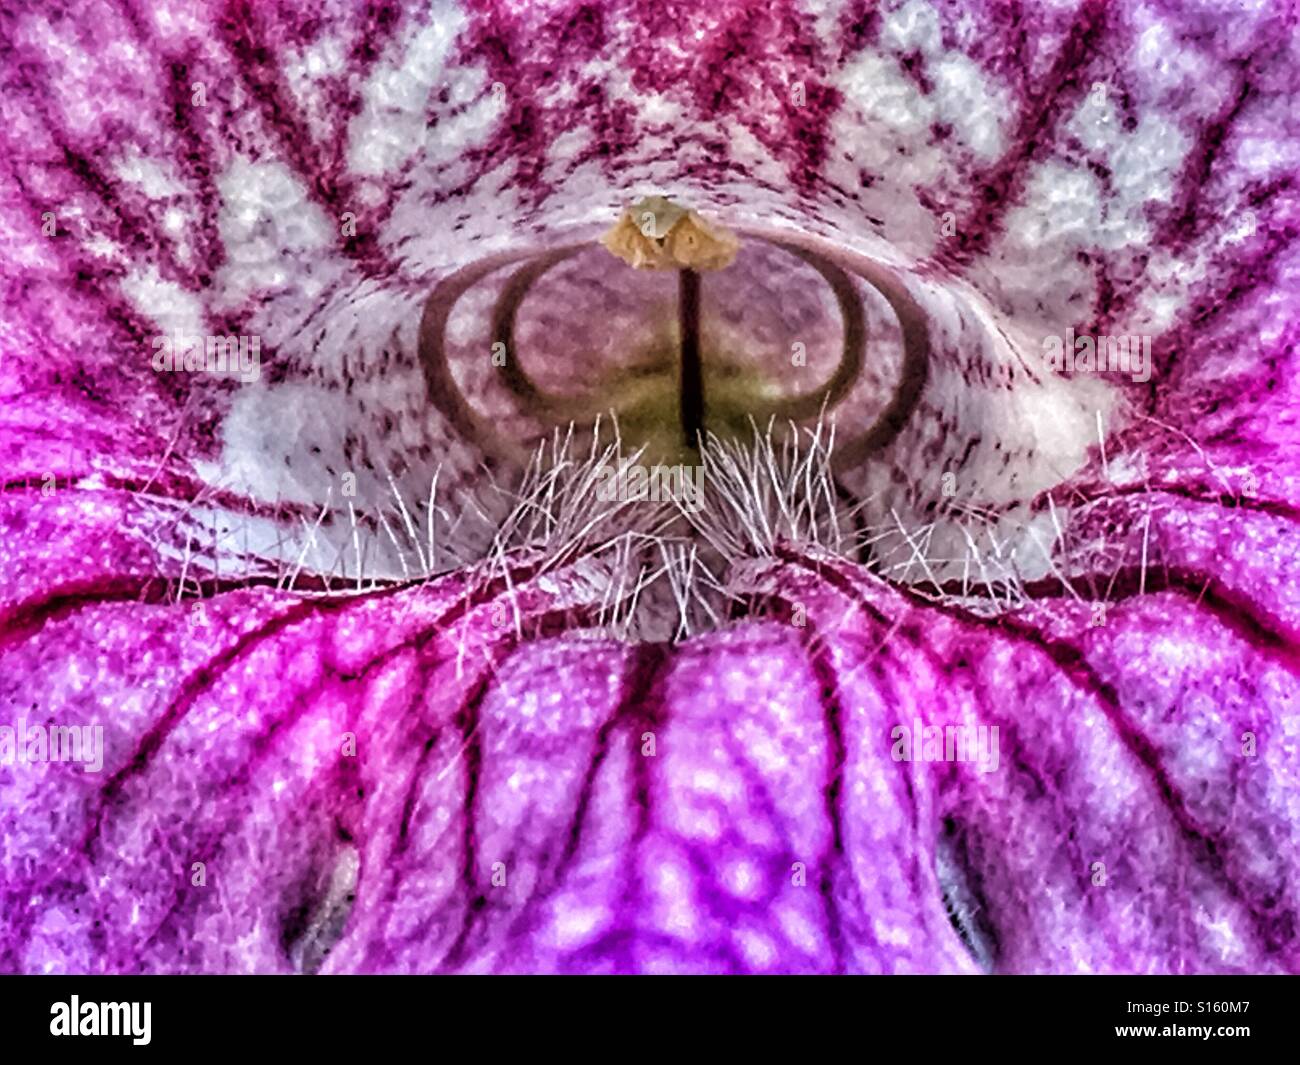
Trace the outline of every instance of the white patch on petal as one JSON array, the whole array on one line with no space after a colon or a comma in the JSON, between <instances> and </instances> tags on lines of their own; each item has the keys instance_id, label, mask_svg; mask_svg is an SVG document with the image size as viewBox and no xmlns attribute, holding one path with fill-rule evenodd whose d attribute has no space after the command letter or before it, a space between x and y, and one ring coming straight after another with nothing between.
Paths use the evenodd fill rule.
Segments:
<instances>
[{"instance_id":1,"label":"white patch on petal","mask_svg":"<svg viewBox=\"0 0 1300 1065\"><path fill-rule=\"evenodd\" d=\"M883 14L880 35L881 42L892 50L901 52L920 51L928 55L942 49L941 27L938 15L930 5L917 0L909 0L898 7Z\"/></svg>"},{"instance_id":2,"label":"white patch on petal","mask_svg":"<svg viewBox=\"0 0 1300 1065\"><path fill-rule=\"evenodd\" d=\"M319 292L323 281L318 270L307 270L317 276L316 282L303 275L293 276L291 271L305 262L301 253L330 248L340 233L341 220L331 221L320 206L310 201L301 181L286 164L275 162L252 162L240 157L221 176L217 183L222 202L217 225L227 254L216 288L223 296L225 306L236 306L253 293L263 294L291 288L309 300Z\"/></svg>"},{"instance_id":3,"label":"white patch on petal","mask_svg":"<svg viewBox=\"0 0 1300 1065\"><path fill-rule=\"evenodd\" d=\"M1001 120L1011 114L1011 100L1007 93L986 77L975 62L959 54L946 55L930 65L929 70L934 82L934 98L938 118L952 126L958 139L983 160L991 161L1004 151L1006 143Z\"/></svg>"},{"instance_id":4,"label":"white patch on petal","mask_svg":"<svg viewBox=\"0 0 1300 1065\"><path fill-rule=\"evenodd\" d=\"M874 164L878 169L896 155L896 142L918 136L926 131L935 120L934 102L903 74L894 60L875 54L863 54L847 69L839 86L849 100L857 104L871 127L883 126L887 138L869 156L856 155L857 160L870 168ZM845 143L858 148L868 148L867 139L863 136L858 121L859 134L834 138L836 143ZM920 145L909 143L905 147L920 149Z\"/></svg>"},{"instance_id":5,"label":"white patch on petal","mask_svg":"<svg viewBox=\"0 0 1300 1065\"><path fill-rule=\"evenodd\" d=\"M300 53L287 55L281 68L284 76L296 99L303 105L310 104L319 81L324 78L343 75L346 70L345 58L342 41L337 38L324 38L313 42Z\"/></svg>"},{"instance_id":6,"label":"white patch on petal","mask_svg":"<svg viewBox=\"0 0 1300 1065\"><path fill-rule=\"evenodd\" d=\"M432 90L439 78L447 74L446 60L454 41L465 26L465 15L458 10L444 8L435 22L422 28L403 44L401 55L396 60L378 65L362 90L363 107L349 126L347 156L349 167L358 174L377 176L393 172L422 150L434 136L442 144L447 144L448 130L444 125L433 131L427 128L426 111Z\"/></svg>"},{"instance_id":7,"label":"white patch on petal","mask_svg":"<svg viewBox=\"0 0 1300 1065\"><path fill-rule=\"evenodd\" d=\"M959 52L949 52L944 48L940 17L932 6L917 0L910 1L883 15L880 38L886 50L899 55L918 52L922 55L926 72L934 84L934 92L927 97L897 72L897 62L891 58L886 62L909 88L914 99L908 102L910 117L920 120L918 132L936 121L951 125L958 140L984 160L992 160L1005 149L1002 121L1012 113L1012 102L1006 91L985 75L977 64Z\"/></svg>"},{"instance_id":8,"label":"white patch on petal","mask_svg":"<svg viewBox=\"0 0 1300 1065\"><path fill-rule=\"evenodd\" d=\"M170 162L152 159L143 155L137 146L131 144L113 165L113 170L119 179L139 187L149 199L159 199L182 194L187 190L171 171Z\"/></svg>"},{"instance_id":9,"label":"white patch on petal","mask_svg":"<svg viewBox=\"0 0 1300 1065\"><path fill-rule=\"evenodd\" d=\"M162 279L156 265L132 271L122 282L122 292L140 314L157 324L159 334L198 337L206 334L203 306L195 294L173 282ZM140 351L141 364L148 365L152 357L153 348Z\"/></svg>"}]
</instances>

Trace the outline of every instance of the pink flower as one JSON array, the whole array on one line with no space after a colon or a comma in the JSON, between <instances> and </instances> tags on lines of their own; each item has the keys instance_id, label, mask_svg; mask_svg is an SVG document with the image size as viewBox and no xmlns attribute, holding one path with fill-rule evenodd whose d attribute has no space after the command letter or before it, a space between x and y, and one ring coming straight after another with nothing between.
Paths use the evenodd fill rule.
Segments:
<instances>
[{"instance_id":1,"label":"pink flower","mask_svg":"<svg viewBox=\"0 0 1300 1065\"><path fill-rule=\"evenodd\" d=\"M2 248L0 582L0 969L6 971L1191 972L1300 970L1297 655L1297 80L1292 6L859 3L314 4L17 2L0 16L7 121L0 128ZM741 240L735 265L699 276L704 447L679 445L675 278L628 268L596 243L627 204L664 194ZM657 501L630 467L678 468ZM699 468L699 507L680 505Z\"/></svg>"}]
</instances>

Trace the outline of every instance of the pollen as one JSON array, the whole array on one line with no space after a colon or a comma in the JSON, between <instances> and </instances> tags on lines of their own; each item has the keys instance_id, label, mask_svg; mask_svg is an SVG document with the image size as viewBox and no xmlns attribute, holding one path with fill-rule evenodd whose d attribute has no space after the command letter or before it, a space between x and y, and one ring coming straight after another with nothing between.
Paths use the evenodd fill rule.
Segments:
<instances>
[{"instance_id":1,"label":"pollen","mask_svg":"<svg viewBox=\"0 0 1300 1065\"><path fill-rule=\"evenodd\" d=\"M739 242L731 232L718 224L707 222L696 212L681 206L662 196L650 196L624 210L617 222L602 236L601 243L612 253L636 269L690 269L701 271L722 269L731 264L739 248Z\"/></svg>"}]
</instances>

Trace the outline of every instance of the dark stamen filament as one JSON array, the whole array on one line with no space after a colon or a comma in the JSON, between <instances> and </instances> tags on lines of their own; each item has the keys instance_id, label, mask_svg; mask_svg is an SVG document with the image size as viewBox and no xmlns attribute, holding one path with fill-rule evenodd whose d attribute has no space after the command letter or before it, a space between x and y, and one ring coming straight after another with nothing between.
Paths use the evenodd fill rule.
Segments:
<instances>
[{"instance_id":1,"label":"dark stamen filament","mask_svg":"<svg viewBox=\"0 0 1300 1065\"><path fill-rule=\"evenodd\" d=\"M681 332L680 403L680 419L687 448L697 449L703 433L704 403L699 337L700 297L700 276L695 270L687 268L679 271L679 317Z\"/></svg>"}]
</instances>

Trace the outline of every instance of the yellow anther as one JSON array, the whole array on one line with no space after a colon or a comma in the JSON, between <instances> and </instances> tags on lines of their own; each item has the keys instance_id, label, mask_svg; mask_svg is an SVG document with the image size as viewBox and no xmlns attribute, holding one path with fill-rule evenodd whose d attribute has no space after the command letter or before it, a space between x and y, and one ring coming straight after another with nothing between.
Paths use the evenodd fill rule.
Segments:
<instances>
[{"instance_id":1,"label":"yellow anther","mask_svg":"<svg viewBox=\"0 0 1300 1065\"><path fill-rule=\"evenodd\" d=\"M731 264L739 248L739 242L730 231L718 224L706 222L695 212L680 206L661 196L651 196L643 199L625 210L615 224L601 238L602 244L611 252L636 269L690 269L701 271L721 269Z\"/></svg>"}]
</instances>

